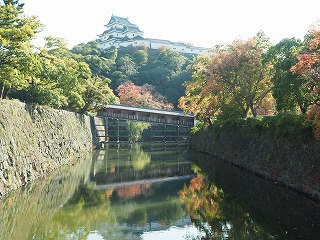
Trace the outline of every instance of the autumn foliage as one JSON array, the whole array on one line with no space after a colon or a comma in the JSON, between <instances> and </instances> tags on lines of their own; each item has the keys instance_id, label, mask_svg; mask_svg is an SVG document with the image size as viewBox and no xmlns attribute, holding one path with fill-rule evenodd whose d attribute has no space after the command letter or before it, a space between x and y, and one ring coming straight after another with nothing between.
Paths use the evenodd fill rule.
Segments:
<instances>
[{"instance_id":1,"label":"autumn foliage","mask_svg":"<svg viewBox=\"0 0 320 240\"><path fill-rule=\"evenodd\" d=\"M193 63L190 68L193 73L193 80L185 84L186 88L186 96L179 99L179 106L186 112L190 112L200 119L211 122L217 116L226 111L238 117L247 117L250 111L253 116L257 115L257 110L261 105L263 100L271 90L271 80L268 67L262 64L262 56L263 48L261 45L261 39L257 38L253 38L245 41L239 39L227 46L221 47L216 50L212 57L199 56Z\"/></svg>"},{"instance_id":2,"label":"autumn foliage","mask_svg":"<svg viewBox=\"0 0 320 240\"><path fill-rule=\"evenodd\" d=\"M315 29L310 32L310 36L307 47L305 53L298 56L298 63L291 68L291 72L304 76L306 80L304 84L308 87L309 90L313 97L313 104L310 109L307 113L307 121L311 121L314 126L315 130L315 137L320 140L320 30Z\"/></svg>"},{"instance_id":3,"label":"autumn foliage","mask_svg":"<svg viewBox=\"0 0 320 240\"><path fill-rule=\"evenodd\" d=\"M155 89L152 85L146 84L142 86L138 86L131 82L126 82L122 84L116 89L121 104L126 105L144 107L154 108L161 109L169 109L169 110L174 108L172 104L168 103L165 97L156 91L155 90Z\"/></svg>"},{"instance_id":4,"label":"autumn foliage","mask_svg":"<svg viewBox=\"0 0 320 240\"><path fill-rule=\"evenodd\" d=\"M179 191L179 195L182 202L185 206L187 211L191 218L196 219L202 218L207 220L214 219L221 219L221 210L219 205L223 199L223 194L222 190L220 190L215 186L208 183L206 179L200 176L197 176L190 180L190 186L185 186L183 190Z\"/></svg>"}]
</instances>

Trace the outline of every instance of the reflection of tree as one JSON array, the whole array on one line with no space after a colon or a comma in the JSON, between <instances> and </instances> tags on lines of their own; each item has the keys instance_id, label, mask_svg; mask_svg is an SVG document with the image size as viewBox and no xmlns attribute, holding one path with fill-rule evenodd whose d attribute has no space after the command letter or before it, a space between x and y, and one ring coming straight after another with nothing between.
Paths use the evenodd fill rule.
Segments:
<instances>
[{"instance_id":1,"label":"reflection of tree","mask_svg":"<svg viewBox=\"0 0 320 240\"><path fill-rule=\"evenodd\" d=\"M97 205L101 203L107 199L106 195L108 195L108 192L100 191L95 191L94 189L95 185L92 181L92 183L85 185L85 184L80 186L68 203L71 204L73 204L81 202L86 206L92 206Z\"/></svg>"},{"instance_id":2,"label":"reflection of tree","mask_svg":"<svg viewBox=\"0 0 320 240\"><path fill-rule=\"evenodd\" d=\"M157 203L139 203L140 207L134 206L134 204L129 207L130 203L126 203L127 209L122 209L123 214L118 214L124 216L119 218L121 222L125 222L128 224L135 226L146 226L147 223L156 222L160 223L160 225L165 226L169 226L185 216L185 212L179 202L175 200L170 200L172 201L168 201Z\"/></svg>"},{"instance_id":3,"label":"reflection of tree","mask_svg":"<svg viewBox=\"0 0 320 240\"><path fill-rule=\"evenodd\" d=\"M41 234L39 229L45 229L48 224L51 224L51 220L58 211L62 205L64 205L74 193L78 185L88 179L91 162L87 159L84 158L73 165L63 167L41 179L34 181L18 191L9 195L4 199L0 199L0 239L5 240L9 239L13 240L28 239L58 239L49 237L49 231L42 230L41 236L45 237L37 237Z\"/></svg>"},{"instance_id":4,"label":"reflection of tree","mask_svg":"<svg viewBox=\"0 0 320 240\"><path fill-rule=\"evenodd\" d=\"M133 147L134 148L131 154L130 155L130 162L128 163L132 164L133 167L135 171L139 170L143 170L144 168L150 164L151 160L151 156L149 152L145 152L141 147L142 146L138 144L134 144Z\"/></svg>"},{"instance_id":5,"label":"reflection of tree","mask_svg":"<svg viewBox=\"0 0 320 240\"><path fill-rule=\"evenodd\" d=\"M69 200L67 204L56 213L50 224L35 233L35 239L86 239L92 230L94 229L103 221L114 223L116 222L114 213L110 211L110 201L108 195L108 191L94 191L94 184L90 184L88 185L83 185L79 187L73 197Z\"/></svg>"},{"instance_id":6,"label":"reflection of tree","mask_svg":"<svg viewBox=\"0 0 320 240\"><path fill-rule=\"evenodd\" d=\"M219 189L205 177L197 176L191 180L189 186L185 186L183 190L179 191L180 200L185 205L187 212L196 226L206 235L204 239L225 239L226 235L230 239L244 240L251 239L270 239L271 236L263 230L260 226L255 223L248 213L243 210L237 203L236 200L225 195L221 189Z\"/></svg>"},{"instance_id":7,"label":"reflection of tree","mask_svg":"<svg viewBox=\"0 0 320 240\"><path fill-rule=\"evenodd\" d=\"M127 127L130 131L131 129L132 141L138 141L143 140L142 137L143 139L142 135L143 131L149 128L150 128L151 124L149 123L143 122L139 122L127 121Z\"/></svg>"},{"instance_id":8,"label":"reflection of tree","mask_svg":"<svg viewBox=\"0 0 320 240\"><path fill-rule=\"evenodd\" d=\"M118 190L116 190L119 197L124 198L133 198L133 197L142 195L143 192L151 189L151 184L147 183L145 184L137 184L129 186L123 186L116 189Z\"/></svg>"},{"instance_id":9,"label":"reflection of tree","mask_svg":"<svg viewBox=\"0 0 320 240\"><path fill-rule=\"evenodd\" d=\"M140 209L138 209L132 212L126 220L127 223L131 225L144 226L147 224L148 220L146 209L142 208Z\"/></svg>"},{"instance_id":10,"label":"reflection of tree","mask_svg":"<svg viewBox=\"0 0 320 240\"><path fill-rule=\"evenodd\" d=\"M208 183L202 176L198 176L191 179L189 187L185 186L183 190L179 191L181 201L185 204L187 212L190 216L196 223L206 235L210 235L210 231L212 231L216 234L220 235L222 232L220 221L222 219L220 205L222 201L224 196L223 191L218 189L215 185ZM202 222L210 222L210 227L213 229L207 229L206 224L202 224Z\"/></svg>"}]
</instances>

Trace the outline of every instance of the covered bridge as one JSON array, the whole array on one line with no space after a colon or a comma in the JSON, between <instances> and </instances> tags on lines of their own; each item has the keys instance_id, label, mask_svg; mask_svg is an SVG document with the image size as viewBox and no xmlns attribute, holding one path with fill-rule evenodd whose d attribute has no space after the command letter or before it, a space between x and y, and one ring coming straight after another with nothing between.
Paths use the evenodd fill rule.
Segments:
<instances>
[{"instance_id":1,"label":"covered bridge","mask_svg":"<svg viewBox=\"0 0 320 240\"><path fill-rule=\"evenodd\" d=\"M159 109L145 108L129 106L114 104L107 104L109 105L104 105L98 110L97 117L103 117L119 119L123 119L135 121L140 121L154 123L160 123L174 125L187 126L191 127L194 126L194 116L190 114L185 114L180 111L176 111Z\"/></svg>"}]
</instances>

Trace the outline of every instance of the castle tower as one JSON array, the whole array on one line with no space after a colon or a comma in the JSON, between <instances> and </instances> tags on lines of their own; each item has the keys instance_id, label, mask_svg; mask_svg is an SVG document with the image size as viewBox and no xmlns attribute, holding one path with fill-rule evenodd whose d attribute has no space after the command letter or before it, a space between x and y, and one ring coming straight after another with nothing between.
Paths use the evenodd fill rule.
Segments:
<instances>
[{"instance_id":1,"label":"castle tower","mask_svg":"<svg viewBox=\"0 0 320 240\"><path fill-rule=\"evenodd\" d=\"M99 39L99 47L103 49L109 48L113 46L116 47L133 45L132 44L133 41L139 39L143 39L143 32L141 31L137 25L131 23L128 19L129 18L124 18L112 15L109 22L104 26L107 28L102 34L98 35Z\"/></svg>"}]
</instances>

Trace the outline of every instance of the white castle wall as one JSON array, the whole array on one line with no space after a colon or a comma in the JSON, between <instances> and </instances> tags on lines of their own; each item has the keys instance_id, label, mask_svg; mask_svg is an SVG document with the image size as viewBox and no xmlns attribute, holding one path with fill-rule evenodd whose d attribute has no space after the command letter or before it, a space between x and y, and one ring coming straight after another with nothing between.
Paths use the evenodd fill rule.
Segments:
<instances>
[{"instance_id":1,"label":"white castle wall","mask_svg":"<svg viewBox=\"0 0 320 240\"><path fill-rule=\"evenodd\" d=\"M207 49L191 46L186 45L162 42L158 42L150 40L145 39L143 40L136 40L119 42L115 41L103 42L99 44L99 47L103 49L107 49L113 47L120 48L118 47L139 46L143 45L150 49L159 49L164 47L175 51L192 54L211 54Z\"/></svg>"}]
</instances>

